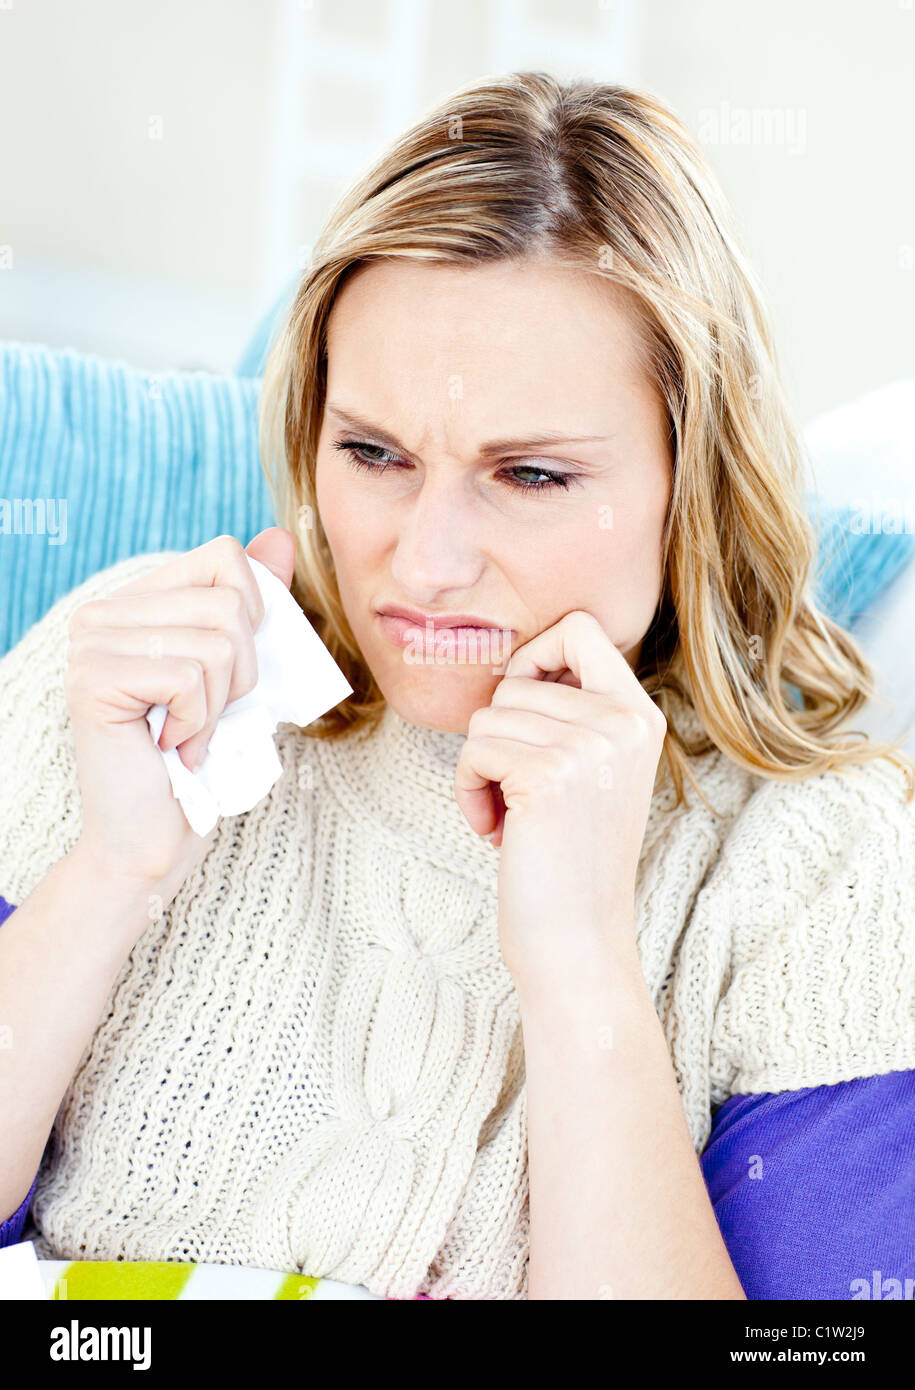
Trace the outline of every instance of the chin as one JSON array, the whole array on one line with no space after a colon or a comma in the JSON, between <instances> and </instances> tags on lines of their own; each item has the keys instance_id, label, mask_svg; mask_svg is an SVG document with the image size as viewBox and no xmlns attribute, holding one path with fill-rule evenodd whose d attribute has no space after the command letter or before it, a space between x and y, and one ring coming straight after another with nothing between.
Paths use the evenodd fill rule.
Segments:
<instances>
[{"instance_id":1,"label":"chin","mask_svg":"<svg viewBox=\"0 0 915 1390\"><path fill-rule=\"evenodd\" d=\"M415 724L445 732L467 734L469 720L474 711L490 703L493 694L502 676L465 667L445 666L436 668L418 666L406 672L402 669L396 673L374 673L385 699L401 717Z\"/></svg>"}]
</instances>

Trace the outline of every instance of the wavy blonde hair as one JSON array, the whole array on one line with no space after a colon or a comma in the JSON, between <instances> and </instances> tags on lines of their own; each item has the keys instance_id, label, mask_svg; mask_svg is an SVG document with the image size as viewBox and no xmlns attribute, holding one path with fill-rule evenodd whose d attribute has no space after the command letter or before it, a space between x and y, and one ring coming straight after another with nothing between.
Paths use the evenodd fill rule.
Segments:
<instances>
[{"instance_id":1,"label":"wavy blonde hair","mask_svg":"<svg viewBox=\"0 0 915 1390\"><path fill-rule=\"evenodd\" d=\"M315 497L315 465L326 387L326 324L337 294L355 268L381 256L469 265L546 254L613 280L634 295L648 362L667 410L674 449L673 487L663 535L662 592L634 674L669 719L664 758L680 804L685 774L702 797L688 760L714 748L762 778L795 780L885 755L905 772L908 802L915 791L915 764L893 744L836 736L834 731L875 692L873 672L854 637L817 608L810 583L818 540L804 500L803 456L784 398L761 291L736 236L730 211L711 168L676 116L651 94L595 81L560 82L544 72L517 72L464 87L407 131L344 193L326 224L266 364L261 397L260 450L278 521L297 538L292 592L352 685L355 694L308 730L323 738L375 720L385 701L347 623ZM696 714L702 735L688 739L673 717L680 701Z\"/></svg>"}]
</instances>

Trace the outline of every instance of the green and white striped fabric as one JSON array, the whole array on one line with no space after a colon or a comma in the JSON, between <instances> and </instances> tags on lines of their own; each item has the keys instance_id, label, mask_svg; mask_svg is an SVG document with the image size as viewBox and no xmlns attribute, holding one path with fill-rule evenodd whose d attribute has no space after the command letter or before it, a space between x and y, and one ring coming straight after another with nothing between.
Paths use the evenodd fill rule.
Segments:
<instances>
[{"instance_id":1,"label":"green and white striped fabric","mask_svg":"<svg viewBox=\"0 0 915 1390\"><path fill-rule=\"evenodd\" d=\"M50 1299L67 1301L88 1300L256 1300L313 1301L363 1299L378 1300L379 1296L360 1286L324 1279L240 1266L171 1262L86 1261L74 1262L39 1259L38 1264Z\"/></svg>"}]
</instances>

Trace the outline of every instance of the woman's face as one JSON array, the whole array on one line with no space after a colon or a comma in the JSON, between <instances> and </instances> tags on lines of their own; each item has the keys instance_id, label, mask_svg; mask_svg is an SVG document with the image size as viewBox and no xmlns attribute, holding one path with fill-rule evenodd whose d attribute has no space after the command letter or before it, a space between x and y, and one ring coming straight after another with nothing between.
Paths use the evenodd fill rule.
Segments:
<instances>
[{"instance_id":1,"label":"woman's face","mask_svg":"<svg viewBox=\"0 0 915 1390\"><path fill-rule=\"evenodd\" d=\"M622 293L608 280L545 259L467 267L392 259L360 267L342 289L329 318L327 394L317 456L317 500L348 621L385 698L405 719L428 727L465 734L473 711L490 701L510 653L575 609L591 613L633 667L661 594L661 539L673 476L665 410L639 357L638 329ZM497 631L426 638L425 617L469 616ZM420 611L413 627L378 615L389 605Z\"/></svg>"}]
</instances>

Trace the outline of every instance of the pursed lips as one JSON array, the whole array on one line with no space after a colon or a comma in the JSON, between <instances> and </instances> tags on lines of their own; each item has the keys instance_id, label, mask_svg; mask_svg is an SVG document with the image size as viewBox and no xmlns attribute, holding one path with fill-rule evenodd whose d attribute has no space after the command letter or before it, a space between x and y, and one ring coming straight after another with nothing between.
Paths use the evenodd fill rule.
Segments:
<instances>
[{"instance_id":1,"label":"pursed lips","mask_svg":"<svg viewBox=\"0 0 915 1390\"><path fill-rule=\"evenodd\" d=\"M476 615L457 613L427 614L417 610L395 605L387 605L377 611L379 616L400 619L424 630L430 626L434 630L465 629L483 629L499 631L514 631L498 623Z\"/></svg>"}]
</instances>

